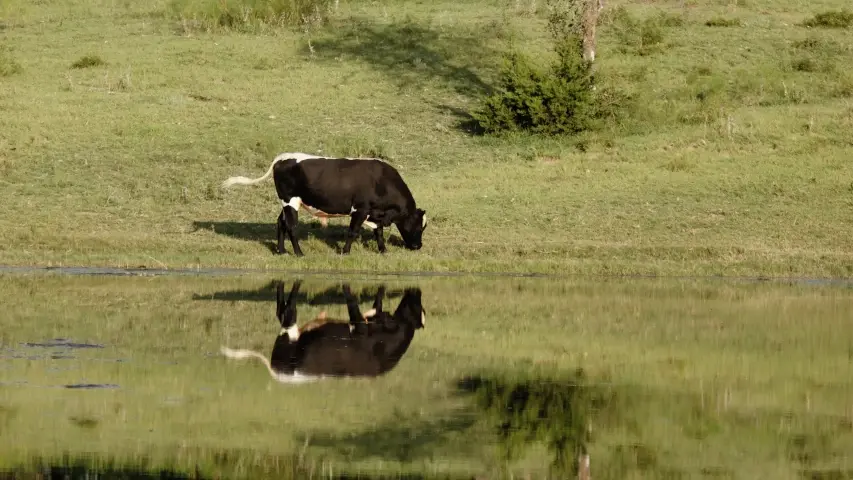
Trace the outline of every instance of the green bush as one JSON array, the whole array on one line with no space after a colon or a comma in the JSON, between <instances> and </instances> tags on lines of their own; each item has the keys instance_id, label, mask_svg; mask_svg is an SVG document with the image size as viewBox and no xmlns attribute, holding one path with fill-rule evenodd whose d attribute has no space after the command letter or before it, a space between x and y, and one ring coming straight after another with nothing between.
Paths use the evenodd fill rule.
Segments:
<instances>
[{"instance_id":1,"label":"green bush","mask_svg":"<svg viewBox=\"0 0 853 480\"><path fill-rule=\"evenodd\" d=\"M722 17L716 17L710 19L705 22L705 25L709 27L737 27L741 25L740 19L729 19Z\"/></svg>"},{"instance_id":2,"label":"green bush","mask_svg":"<svg viewBox=\"0 0 853 480\"><path fill-rule=\"evenodd\" d=\"M170 0L169 7L173 15L182 21L185 28L209 31L222 30L251 31L266 27L274 27L292 26L324 22L330 7L332 0Z\"/></svg>"},{"instance_id":3,"label":"green bush","mask_svg":"<svg viewBox=\"0 0 853 480\"><path fill-rule=\"evenodd\" d=\"M510 53L505 56L498 86L493 94L484 98L482 106L471 113L474 120L485 133L493 133L517 131L549 135L573 134L594 128L597 114L604 118L613 112L613 101L598 113L592 75L592 64L583 58L582 36L584 28L582 21L581 3L558 0L550 0L546 2L548 9L548 30L554 41L555 60L547 70L542 68L510 46Z\"/></svg>"},{"instance_id":4,"label":"green bush","mask_svg":"<svg viewBox=\"0 0 853 480\"><path fill-rule=\"evenodd\" d=\"M72 68L79 69L95 67L105 65L106 62L103 59L96 55L85 55L72 63L71 66Z\"/></svg>"},{"instance_id":5,"label":"green bush","mask_svg":"<svg viewBox=\"0 0 853 480\"><path fill-rule=\"evenodd\" d=\"M792 67L795 71L806 72L815 72L819 70L819 67L817 63L814 59L808 57L804 57L796 60L792 63Z\"/></svg>"},{"instance_id":6,"label":"green bush","mask_svg":"<svg viewBox=\"0 0 853 480\"><path fill-rule=\"evenodd\" d=\"M805 21L802 25L809 27L842 28L848 28L853 26L853 12L846 10L839 11L829 11L816 14L813 18Z\"/></svg>"},{"instance_id":7,"label":"green bush","mask_svg":"<svg viewBox=\"0 0 853 480\"><path fill-rule=\"evenodd\" d=\"M591 65L582 58L580 39L569 37L557 44L557 59L550 69L544 70L533 64L529 59L517 52L513 52L508 55L501 72L499 87L496 92L486 98L482 107L471 114L486 133L497 133L507 131L526 131L539 134L553 135L577 133L594 127L595 103Z\"/></svg>"}]
</instances>

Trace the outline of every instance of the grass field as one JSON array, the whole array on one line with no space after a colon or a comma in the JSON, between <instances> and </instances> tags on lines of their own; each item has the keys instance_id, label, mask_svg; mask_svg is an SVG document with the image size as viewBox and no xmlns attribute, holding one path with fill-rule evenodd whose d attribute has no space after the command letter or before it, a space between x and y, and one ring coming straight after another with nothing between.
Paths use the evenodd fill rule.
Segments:
<instances>
[{"instance_id":1,"label":"grass field","mask_svg":"<svg viewBox=\"0 0 853 480\"><path fill-rule=\"evenodd\" d=\"M73 278L54 276L0 277L5 300L0 399L0 471L26 466L98 462L150 471L162 469L210 478L304 478L365 471L414 475L407 478L525 478L542 478L559 450L546 444L561 437L568 453L582 443L589 449L594 478L696 478L713 475L729 478L850 478L853 449L851 290L847 287L688 280L476 280L465 278L389 282L389 291L416 284L422 289L428 320L397 367L376 380L348 379L301 385L277 385L258 362L228 360L218 353L220 345L269 352L278 330L274 317L274 294L268 277L182 278ZM503 421L513 421L520 435L540 428L544 444L522 448L522 438L500 439L495 428ZM342 304L303 304L298 307L302 324L324 309L334 318L345 315ZM339 282L306 276L302 290L311 298L338 287ZM29 347L57 338L103 347L74 349ZM353 283L366 309L377 280ZM55 388L76 383L110 384L116 388L88 390ZM526 405L533 410L511 418L505 405ZM394 309L399 297L385 300Z\"/></svg>"},{"instance_id":2,"label":"grass field","mask_svg":"<svg viewBox=\"0 0 853 480\"><path fill-rule=\"evenodd\" d=\"M853 164L849 161L853 140L853 38L850 28L806 27L800 24L818 13L847 7L844 1L608 2L600 23L596 72L601 86L628 95L620 114L604 130L561 140L522 136L495 138L470 133L467 114L494 82L510 37L525 53L549 55L542 1L341 1L325 26L315 23L305 27L262 26L246 32L207 31L184 19L165 1L76 0L72 2L0 2L0 229L0 263L18 265L211 266L392 271L510 271L514 272L850 276L853 271ZM344 222L338 219L326 230L303 222L305 258L274 257L269 249L279 208L272 184L222 191L218 184L230 175L262 175L274 155L285 150L348 156L382 154L400 169L430 221L422 251L412 253L393 246L385 257L377 254L375 243L355 246L351 257L340 257Z\"/></svg>"}]
</instances>

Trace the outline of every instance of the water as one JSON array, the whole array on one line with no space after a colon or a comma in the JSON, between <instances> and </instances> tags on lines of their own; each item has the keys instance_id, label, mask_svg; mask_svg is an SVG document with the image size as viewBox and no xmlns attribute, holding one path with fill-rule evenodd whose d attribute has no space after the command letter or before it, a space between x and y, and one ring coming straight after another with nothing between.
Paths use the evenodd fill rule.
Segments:
<instances>
[{"instance_id":1,"label":"water","mask_svg":"<svg viewBox=\"0 0 853 480\"><path fill-rule=\"evenodd\" d=\"M0 469L17 478L259 478L576 478L588 471L592 478L853 478L853 289L845 283L729 281L722 279L679 279L419 277L270 277L259 275L37 275L8 272L0 278L4 299L0 361Z\"/></svg>"}]
</instances>

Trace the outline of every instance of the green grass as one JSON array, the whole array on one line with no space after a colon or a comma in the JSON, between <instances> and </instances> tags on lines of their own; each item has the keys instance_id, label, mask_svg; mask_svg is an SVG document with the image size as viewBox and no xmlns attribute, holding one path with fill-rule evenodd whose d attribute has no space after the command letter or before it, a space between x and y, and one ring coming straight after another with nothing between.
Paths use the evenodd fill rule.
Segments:
<instances>
[{"instance_id":1,"label":"green grass","mask_svg":"<svg viewBox=\"0 0 853 480\"><path fill-rule=\"evenodd\" d=\"M549 48L544 12L516 11L516 2L366 2L344 1L320 23L249 30L186 28L167 1L141 2L92 0L56 3L9 0L0 9L3 41L17 65L14 75L0 77L0 204L0 263L20 265L210 266L391 271L499 271L561 273L685 274L850 277L853 273L853 167L849 160L853 102L853 42L844 30L807 28L799 25L817 13L845 7L840 0L807 3L755 1L681 8L682 2L609 3L601 20L595 76L620 111L605 130L563 140L520 136L493 138L471 134L468 113L489 90L510 37L525 52L546 60ZM304 259L272 256L269 248L279 207L272 184L222 191L217 185L231 175L261 175L275 154L285 150L340 155L382 154L400 170L430 220L422 251L410 252L391 246L388 255L378 256L374 243L356 244L350 257L339 257L344 220L333 220L329 230L302 223ZM704 22L717 17L740 19L744 28L707 28ZM108 63L97 68L69 69L83 55L96 55ZM799 42L816 39L817 50L804 51ZM633 21L626 24L615 12L623 10Z\"/></svg>"},{"instance_id":2,"label":"green grass","mask_svg":"<svg viewBox=\"0 0 853 480\"><path fill-rule=\"evenodd\" d=\"M410 474L410 478L543 477L554 462L582 447L589 451L594 478L694 477L713 472L731 478L799 478L829 472L848 473L853 449L853 413L850 409L853 293L849 287L704 280L632 280L453 279L389 280L389 290L416 284L422 289L427 321L396 368L378 379L345 379L297 386L276 384L258 362L227 360L218 353L220 345L269 351L278 332L269 277L257 276L194 278L75 278L37 275L0 278L5 297L0 347L4 385L0 392L1 435L16 441L0 443L0 470L36 471L41 466L118 471L165 471L208 478L301 478L359 472ZM301 325L325 309L333 319L345 316L343 304L308 305L304 301L298 306ZM349 279L328 279L305 277L302 290L311 299ZM66 351L24 346L56 338L104 346ZM354 280L365 309L379 279ZM119 385L115 389L71 390L55 387L80 382ZM399 296L385 301L394 308Z\"/></svg>"},{"instance_id":3,"label":"green grass","mask_svg":"<svg viewBox=\"0 0 853 480\"><path fill-rule=\"evenodd\" d=\"M263 32L289 26L319 24L324 22L332 7L332 0L241 0L228 2L217 0L170 0L169 7L172 18L179 20L184 30L188 32L195 31L217 32L221 31Z\"/></svg>"}]
</instances>

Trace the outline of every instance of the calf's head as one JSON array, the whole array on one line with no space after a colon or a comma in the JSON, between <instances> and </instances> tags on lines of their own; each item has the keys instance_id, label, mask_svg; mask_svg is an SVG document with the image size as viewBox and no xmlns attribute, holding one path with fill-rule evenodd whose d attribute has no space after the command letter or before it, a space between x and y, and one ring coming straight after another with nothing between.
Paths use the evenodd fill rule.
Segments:
<instances>
[{"instance_id":1,"label":"calf's head","mask_svg":"<svg viewBox=\"0 0 853 480\"><path fill-rule=\"evenodd\" d=\"M427 224L425 211L421 209L417 209L412 213L396 223L397 227L401 235L406 248L413 250L419 250L422 246L422 236Z\"/></svg>"}]
</instances>

